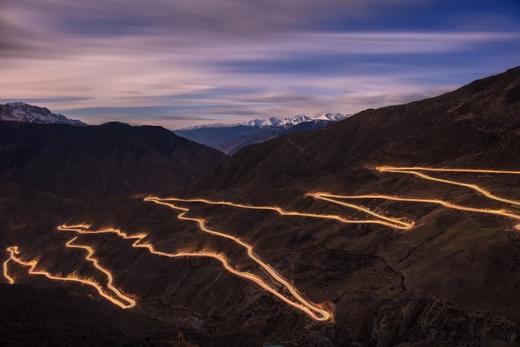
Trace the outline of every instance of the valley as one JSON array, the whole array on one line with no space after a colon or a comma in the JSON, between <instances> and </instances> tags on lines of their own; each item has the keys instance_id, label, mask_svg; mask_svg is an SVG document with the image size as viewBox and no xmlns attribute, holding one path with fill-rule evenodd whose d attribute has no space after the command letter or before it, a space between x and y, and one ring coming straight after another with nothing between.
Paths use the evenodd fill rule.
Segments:
<instances>
[{"instance_id":1,"label":"valley","mask_svg":"<svg viewBox=\"0 0 520 347\"><path fill-rule=\"evenodd\" d=\"M163 128L114 124L80 127L51 124L0 123L0 216L4 290L15 298L18 291L33 290L41 298L31 305L35 311L58 299L47 291L61 292L65 302L81 300L109 315L113 308L129 314L128 318L113 318L114 328L127 325L135 318L153 326L158 335L149 339L158 345L167 345L181 334L183 342L207 346L234 346L270 344L328 346L342 345L407 346L436 343L459 347L477 341L491 345L515 341L520 321L518 301L520 241L518 234L520 162L514 152L519 148L517 102L505 96L520 80L518 67L432 99L362 112L321 130L287 135L243 148L231 157L181 138ZM135 342L147 335L136 331Z\"/></svg>"}]
</instances>

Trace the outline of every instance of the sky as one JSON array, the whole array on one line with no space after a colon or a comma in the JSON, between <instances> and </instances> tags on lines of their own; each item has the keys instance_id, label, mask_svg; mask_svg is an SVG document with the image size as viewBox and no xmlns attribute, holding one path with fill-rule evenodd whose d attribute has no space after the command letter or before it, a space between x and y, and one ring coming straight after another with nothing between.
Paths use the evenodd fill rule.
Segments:
<instances>
[{"instance_id":1,"label":"sky","mask_svg":"<svg viewBox=\"0 0 520 347\"><path fill-rule=\"evenodd\" d=\"M332 112L353 113L366 109L421 99L448 91L476 79L500 72L520 64L520 0L178 0L0 0L0 102L21 101L47 107L56 112L93 124L116 120L136 124L154 124L173 129L206 124L231 124L258 118Z\"/></svg>"}]
</instances>

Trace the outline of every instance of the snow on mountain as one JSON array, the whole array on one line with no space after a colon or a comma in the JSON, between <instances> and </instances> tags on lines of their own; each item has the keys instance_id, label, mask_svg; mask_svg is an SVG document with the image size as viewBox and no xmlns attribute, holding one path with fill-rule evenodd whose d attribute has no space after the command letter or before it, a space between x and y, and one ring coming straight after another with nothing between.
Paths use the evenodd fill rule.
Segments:
<instances>
[{"instance_id":1,"label":"snow on mountain","mask_svg":"<svg viewBox=\"0 0 520 347\"><path fill-rule=\"evenodd\" d=\"M279 126L286 127L294 126L299 124L302 123L308 122L312 120L313 119L305 115L296 115L296 116L285 118L281 121Z\"/></svg>"},{"instance_id":2,"label":"snow on mountain","mask_svg":"<svg viewBox=\"0 0 520 347\"><path fill-rule=\"evenodd\" d=\"M256 119L242 124L222 125L211 125L175 130L177 134L190 140L216 148L227 154L231 154L235 153L242 148L248 145L265 141L276 137L298 132L315 130L326 127L335 122L347 117L348 115L337 113L327 113L310 117L302 114L281 119L276 117L272 117L265 119Z\"/></svg>"},{"instance_id":3,"label":"snow on mountain","mask_svg":"<svg viewBox=\"0 0 520 347\"><path fill-rule=\"evenodd\" d=\"M340 113L328 113L324 114L318 114L314 119L318 120L335 121L339 121L347 117L348 117L348 115Z\"/></svg>"},{"instance_id":4,"label":"snow on mountain","mask_svg":"<svg viewBox=\"0 0 520 347\"><path fill-rule=\"evenodd\" d=\"M245 125L252 127L270 127L279 126L282 121L278 118L274 117L270 117L270 118L263 120L257 119L247 122Z\"/></svg>"},{"instance_id":5,"label":"snow on mountain","mask_svg":"<svg viewBox=\"0 0 520 347\"><path fill-rule=\"evenodd\" d=\"M85 126L86 124L78 120L72 120L60 114L52 113L49 109L35 106L20 102L11 102L13 103L0 104L0 121L11 121L28 123L49 124L63 124L75 126Z\"/></svg>"},{"instance_id":6,"label":"snow on mountain","mask_svg":"<svg viewBox=\"0 0 520 347\"><path fill-rule=\"evenodd\" d=\"M265 120L257 119L248 122L243 125L251 127L289 127L294 126L299 124L316 120L333 121L338 121L349 116L344 114L338 113L327 113L325 114L321 114L311 117L302 114L284 118L282 119L275 117L271 117Z\"/></svg>"}]
</instances>

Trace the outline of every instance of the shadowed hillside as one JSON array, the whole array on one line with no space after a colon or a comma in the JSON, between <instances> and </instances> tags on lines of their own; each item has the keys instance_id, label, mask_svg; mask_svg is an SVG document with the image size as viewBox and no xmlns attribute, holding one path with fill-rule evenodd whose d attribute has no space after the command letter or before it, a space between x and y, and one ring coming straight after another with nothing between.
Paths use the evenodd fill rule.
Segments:
<instances>
[{"instance_id":1,"label":"shadowed hillside","mask_svg":"<svg viewBox=\"0 0 520 347\"><path fill-rule=\"evenodd\" d=\"M201 175L223 160L225 156L217 150L186 140L163 128L148 126L133 127L122 123L108 123L100 126L74 127L62 125L46 125L0 122L0 177L7 181L36 188L63 196L74 197L97 197L115 194L123 194L145 192L181 191Z\"/></svg>"}]
</instances>

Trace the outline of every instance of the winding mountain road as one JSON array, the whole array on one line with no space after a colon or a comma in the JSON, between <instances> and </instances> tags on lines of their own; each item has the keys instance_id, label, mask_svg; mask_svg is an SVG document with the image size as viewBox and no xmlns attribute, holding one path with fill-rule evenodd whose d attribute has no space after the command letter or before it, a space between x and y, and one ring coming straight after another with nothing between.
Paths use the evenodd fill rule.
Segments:
<instances>
[{"instance_id":1,"label":"winding mountain road","mask_svg":"<svg viewBox=\"0 0 520 347\"><path fill-rule=\"evenodd\" d=\"M132 247L145 250L154 255L169 258L203 257L213 259L221 264L224 269L233 275L248 281L295 309L299 310L315 321L333 321L334 317L333 311L327 303L317 304L305 298L303 294L272 266L255 254L253 245L240 238L223 231L217 231L207 226L206 219L188 216L190 209L181 204L198 203L209 205L221 205L241 209L271 211L284 216L329 220L345 224L377 224L399 230L408 231L414 228L415 221L388 216L356 203L346 201L369 199L416 203L432 204L463 212L478 213L498 216L520 221L520 215L508 209L496 209L481 207L466 206L439 199L435 199L377 194L350 195L346 194L334 194L326 192L308 192L306 196L357 211L369 215L373 219L352 219L336 214L322 214L303 211L290 211L274 205L257 205L224 201L218 201L201 198L188 198L147 196L144 201L166 207L177 211L176 219L196 223L201 232L229 240L246 251L248 257L260 267L277 286L273 286L263 278L250 272L240 271L231 265L225 255L213 251L181 252L167 252L159 250L150 242L146 241L147 233L131 234L114 227L94 230L87 224L68 225L64 224L57 227L58 231L75 233L79 235L88 234L113 234L125 240L133 240ZM101 297L122 308L131 308L138 304L136 300L115 286L113 273L101 265L99 260L95 257L95 249L91 246L78 243L77 236L66 242L65 247L73 249L80 249L86 252L85 260L93 265L95 269L104 275L106 280L103 285L90 278L86 278L73 274L64 276L52 274L47 271L38 269L38 261L24 259L18 246L11 246L6 249L9 255L3 265L3 275L8 283L15 284L15 277L9 272L12 262L28 269L28 274L43 276L50 280L80 283L94 288ZM382 173L404 174L413 176L426 181L456 186L471 190L490 200L509 205L520 206L520 201L506 198L492 193L487 189L477 184L436 177L424 172L453 173L478 173L506 175L520 175L520 171L503 170L381 166L375 169ZM520 230L520 223L515 225L515 229Z\"/></svg>"}]
</instances>

